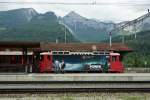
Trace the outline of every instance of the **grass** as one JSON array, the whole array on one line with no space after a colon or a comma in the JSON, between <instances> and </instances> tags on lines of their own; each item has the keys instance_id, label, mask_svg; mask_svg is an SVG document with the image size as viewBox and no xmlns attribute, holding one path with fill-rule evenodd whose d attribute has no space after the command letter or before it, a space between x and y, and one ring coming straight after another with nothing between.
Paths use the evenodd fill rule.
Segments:
<instances>
[{"instance_id":1,"label":"grass","mask_svg":"<svg viewBox=\"0 0 150 100\"><path fill-rule=\"evenodd\" d=\"M61 93L55 94L57 93L45 93L39 94L33 93L35 94L0 94L0 100L150 100L150 94L148 93Z\"/></svg>"},{"instance_id":2,"label":"grass","mask_svg":"<svg viewBox=\"0 0 150 100\"><path fill-rule=\"evenodd\" d=\"M124 100L149 100L150 98L150 96L142 95L134 95L136 96L132 95L127 95L129 96L123 96L119 99Z\"/></svg>"}]
</instances>

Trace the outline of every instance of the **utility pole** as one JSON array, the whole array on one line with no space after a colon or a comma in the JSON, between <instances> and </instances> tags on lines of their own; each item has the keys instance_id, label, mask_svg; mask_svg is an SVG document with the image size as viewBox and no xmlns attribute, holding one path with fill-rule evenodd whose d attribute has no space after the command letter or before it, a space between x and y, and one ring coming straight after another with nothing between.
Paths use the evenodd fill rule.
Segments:
<instances>
[{"instance_id":1,"label":"utility pole","mask_svg":"<svg viewBox=\"0 0 150 100\"><path fill-rule=\"evenodd\" d=\"M58 44L59 40L58 42L58 38L56 38L56 44Z\"/></svg>"},{"instance_id":2,"label":"utility pole","mask_svg":"<svg viewBox=\"0 0 150 100\"><path fill-rule=\"evenodd\" d=\"M126 36L122 35L122 41L123 45L125 42L125 37Z\"/></svg>"},{"instance_id":3,"label":"utility pole","mask_svg":"<svg viewBox=\"0 0 150 100\"><path fill-rule=\"evenodd\" d=\"M134 23L134 27L133 25L134 28L135 38L135 41L137 39L136 28L136 23Z\"/></svg>"},{"instance_id":4,"label":"utility pole","mask_svg":"<svg viewBox=\"0 0 150 100\"><path fill-rule=\"evenodd\" d=\"M76 21L74 21L75 25L75 33L76 31Z\"/></svg>"},{"instance_id":5,"label":"utility pole","mask_svg":"<svg viewBox=\"0 0 150 100\"><path fill-rule=\"evenodd\" d=\"M123 27L121 28L122 36L122 42L124 45L125 41L125 37L123 31Z\"/></svg>"},{"instance_id":6,"label":"utility pole","mask_svg":"<svg viewBox=\"0 0 150 100\"><path fill-rule=\"evenodd\" d=\"M64 25L65 28L65 45L67 41L66 40L67 40L66 31L66 27Z\"/></svg>"},{"instance_id":7,"label":"utility pole","mask_svg":"<svg viewBox=\"0 0 150 100\"><path fill-rule=\"evenodd\" d=\"M110 39L110 41L109 42L111 48L112 45L112 33L110 31L109 35Z\"/></svg>"}]
</instances>

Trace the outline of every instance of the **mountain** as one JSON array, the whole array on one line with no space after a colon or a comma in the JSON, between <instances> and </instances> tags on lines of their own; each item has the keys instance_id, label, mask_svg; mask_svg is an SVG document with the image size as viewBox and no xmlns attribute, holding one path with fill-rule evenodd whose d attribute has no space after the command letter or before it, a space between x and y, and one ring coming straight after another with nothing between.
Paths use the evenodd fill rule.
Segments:
<instances>
[{"instance_id":1,"label":"mountain","mask_svg":"<svg viewBox=\"0 0 150 100\"><path fill-rule=\"evenodd\" d=\"M128 21L117 23L103 21L105 22L95 19L89 19L82 16L73 11L69 13L65 16L61 18L62 17L57 17L54 12L47 12L43 14L40 14L37 12L32 8L22 8L20 9L11 10L5 11L0 11L0 38L2 41L13 40L19 40L26 41L24 40L31 41L33 40L38 41L49 41L54 42L57 40L61 42L64 42L65 32L65 28L66 26L67 40L69 42L75 42L79 41L84 42L99 42L108 39L109 35L108 35L110 31L115 29L124 25L128 25L121 31L115 31L112 33L113 37L118 36L123 34L127 35L131 35L135 33L136 32L146 31L150 30L150 13L149 13L131 21ZM140 19L143 18L142 20Z\"/></svg>"},{"instance_id":2,"label":"mountain","mask_svg":"<svg viewBox=\"0 0 150 100\"><path fill-rule=\"evenodd\" d=\"M3 41L45 41L54 42L57 40L61 42L64 42L65 33L65 29L63 25L59 24L59 22L57 19L57 17L54 12L48 12L44 14L40 14L35 11L34 9L30 8L21 8L23 9L18 9L14 10L4 11L0 12L0 40ZM67 42L75 42L79 40L75 39L68 29L67 28L66 31Z\"/></svg>"},{"instance_id":3,"label":"mountain","mask_svg":"<svg viewBox=\"0 0 150 100\"><path fill-rule=\"evenodd\" d=\"M114 23L107 23L99 21L94 19L90 19L83 17L75 12L71 11L73 12L71 12L62 18L62 22L72 29L72 30L75 34L76 37L80 40L84 42L99 42L108 38L108 33L109 35L110 30L114 29L116 26L116 24Z\"/></svg>"},{"instance_id":4,"label":"mountain","mask_svg":"<svg viewBox=\"0 0 150 100\"><path fill-rule=\"evenodd\" d=\"M30 8L23 8L19 9L6 11L0 11L0 23L1 27L15 27L22 24L29 22L32 18L38 14L34 9Z\"/></svg>"},{"instance_id":5,"label":"mountain","mask_svg":"<svg viewBox=\"0 0 150 100\"><path fill-rule=\"evenodd\" d=\"M139 17L130 21L126 21L118 23L109 22L103 21L103 22L96 19L89 19L84 17L73 11L72 11L62 18L62 22L68 27L71 29L74 34L72 34L80 40L84 42L99 42L108 39L108 35L111 30L113 37L120 35L131 35L137 33L137 32L146 31L150 30L150 13L146 13L146 14Z\"/></svg>"}]
</instances>

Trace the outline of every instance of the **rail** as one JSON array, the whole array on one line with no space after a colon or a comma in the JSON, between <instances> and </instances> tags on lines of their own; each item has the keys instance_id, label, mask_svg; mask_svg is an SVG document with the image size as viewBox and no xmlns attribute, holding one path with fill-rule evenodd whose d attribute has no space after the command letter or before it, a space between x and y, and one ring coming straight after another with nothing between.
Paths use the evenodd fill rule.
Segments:
<instances>
[{"instance_id":1,"label":"rail","mask_svg":"<svg viewBox=\"0 0 150 100\"><path fill-rule=\"evenodd\" d=\"M25 82L21 81L23 82L14 82L8 83L4 82L3 84L1 81L0 86L0 92L89 92L93 91L97 92L101 92L110 91L108 92L115 91L146 91L150 91L150 83L149 81L145 82L120 82L101 82L79 82L62 82L64 81L58 82L32 82Z\"/></svg>"}]
</instances>

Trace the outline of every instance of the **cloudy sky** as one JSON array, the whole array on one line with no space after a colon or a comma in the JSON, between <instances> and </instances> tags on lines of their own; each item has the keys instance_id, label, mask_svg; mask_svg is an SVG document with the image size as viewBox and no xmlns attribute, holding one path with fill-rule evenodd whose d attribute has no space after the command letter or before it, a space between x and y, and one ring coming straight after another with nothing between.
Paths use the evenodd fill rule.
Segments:
<instances>
[{"instance_id":1,"label":"cloudy sky","mask_svg":"<svg viewBox=\"0 0 150 100\"><path fill-rule=\"evenodd\" d=\"M3 11L20 8L34 8L37 12L42 13L44 13L48 11L52 11L56 13L56 15L60 16L64 16L65 15L71 11L74 11L85 17L89 18L98 19L102 21L108 21L119 22L124 21L131 20L140 16L148 12L147 11L150 7L150 1L148 0L0 0L0 10ZM96 5L71 5L53 4L46 4L46 2L53 3L96 3ZM4 2L18 2L17 4L15 3L1 3ZM27 3L18 3L21 2L32 2L31 4ZM34 3L34 2L38 2L38 3ZM39 3L40 1L42 3Z\"/></svg>"}]
</instances>

